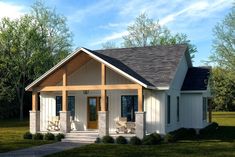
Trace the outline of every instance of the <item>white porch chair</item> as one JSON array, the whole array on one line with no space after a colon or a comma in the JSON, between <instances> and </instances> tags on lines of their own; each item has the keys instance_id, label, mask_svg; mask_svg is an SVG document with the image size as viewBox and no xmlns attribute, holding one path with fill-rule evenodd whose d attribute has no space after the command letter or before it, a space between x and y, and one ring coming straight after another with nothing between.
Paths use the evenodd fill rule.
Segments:
<instances>
[{"instance_id":1,"label":"white porch chair","mask_svg":"<svg viewBox=\"0 0 235 157\"><path fill-rule=\"evenodd\" d=\"M52 116L48 122L47 130L50 131L59 131L60 130L59 123L59 116L53 116L53 118Z\"/></svg>"},{"instance_id":2,"label":"white porch chair","mask_svg":"<svg viewBox=\"0 0 235 157\"><path fill-rule=\"evenodd\" d=\"M127 118L125 117L120 117L116 120L115 124L116 122L116 133L119 134L120 132L127 133L128 132L127 127Z\"/></svg>"}]
</instances>

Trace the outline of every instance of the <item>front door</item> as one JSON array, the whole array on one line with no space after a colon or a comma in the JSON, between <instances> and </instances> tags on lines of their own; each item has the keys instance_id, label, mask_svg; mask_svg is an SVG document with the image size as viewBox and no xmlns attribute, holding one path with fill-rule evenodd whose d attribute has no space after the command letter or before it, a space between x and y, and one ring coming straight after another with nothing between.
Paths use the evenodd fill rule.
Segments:
<instances>
[{"instance_id":1,"label":"front door","mask_svg":"<svg viewBox=\"0 0 235 157\"><path fill-rule=\"evenodd\" d=\"M87 116L88 120L88 125L87 123L88 129L97 129L98 127L98 112L100 104L100 98L98 97L88 97L87 112L88 118Z\"/></svg>"}]
</instances>

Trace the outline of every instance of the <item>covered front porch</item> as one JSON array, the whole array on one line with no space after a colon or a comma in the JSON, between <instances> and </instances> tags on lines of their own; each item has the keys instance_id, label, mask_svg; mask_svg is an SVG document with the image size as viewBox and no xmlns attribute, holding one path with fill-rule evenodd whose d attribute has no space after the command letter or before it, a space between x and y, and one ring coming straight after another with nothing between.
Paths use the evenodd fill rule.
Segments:
<instances>
[{"instance_id":1,"label":"covered front porch","mask_svg":"<svg viewBox=\"0 0 235 157\"><path fill-rule=\"evenodd\" d=\"M145 133L145 112L143 112L143 89L142 85L135 83L131 80L129 80L110 66L93 58L90 56L81 52L78 56L61 66L55 71L32 88L32 111L30 111L30 132L34 133L42 131L54 131L52 130L48 130L48 122L54 117L58 117L58 129L55 131L66 133L73 131L80 131L97 130L100 137L107 135L116 133L117 129L116 123L120 117L126 117L127 123L134 123L136 136L142 138ZM124 106L127 106L133 104L131 107L131 115ZM119 81L112 81L116 79ZM134 102L129 102L130 100Z\"/></svg>"}]
</instances>

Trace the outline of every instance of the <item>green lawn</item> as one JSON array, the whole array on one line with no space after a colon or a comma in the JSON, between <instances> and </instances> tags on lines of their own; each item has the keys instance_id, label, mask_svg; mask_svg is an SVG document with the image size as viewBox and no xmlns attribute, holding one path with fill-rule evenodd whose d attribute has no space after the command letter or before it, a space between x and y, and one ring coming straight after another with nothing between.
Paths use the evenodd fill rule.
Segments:
<instances>
[{"instance_id":1,"label":"green lawn","mask_svg":"<svg viewBox=\"0 0 235 157\"><path fill-rule=\"evenodd\" d=\"M213 121L218 122L220 126L217 131L199 140L200 139L189 141L180 141L176 143L168 144L164 144L153 146L138 146L124 145L108 144L110 145L104 144L93 144L89 145L79 148L77 148L60 153L52 154L47 157L78 157L76 156L83 157L129 157L133 156L144 157L167 156L174 157L185 157L183 156L192 157L220 157L235 156L235 112L218 112L213 114Z\"/></svg>"},{"instance_id":2,"label":"green lawn","mask_svg":"<svg viewBox=\"0 0 235 157\"><path fill-rule=\"evenodd\" d=\"M0 121L0 153L23 148L35 146L47 143L51 143L52 142L44 141L25 140L22 137L22 136L25 132L29 130L29 125L28 120L26 121L21 122L17 120L11 120L9 121Z\"/></svg>"}]
</instances>

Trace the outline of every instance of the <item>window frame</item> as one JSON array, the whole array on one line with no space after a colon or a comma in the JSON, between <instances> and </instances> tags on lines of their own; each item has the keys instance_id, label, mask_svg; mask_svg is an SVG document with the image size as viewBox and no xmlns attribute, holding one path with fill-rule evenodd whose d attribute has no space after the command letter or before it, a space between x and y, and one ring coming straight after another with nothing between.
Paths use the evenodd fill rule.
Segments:
<instances>
[{"instance_id":1,"label":"window frame","mask_svg":"<svg viewBox=\"0 0 235 157\"><path fill-rule=\"evenodd\" d=\"M207 97L203 97L202 100L203 98L202 103L202 119L204 122L207 118Z\"/></svg>"},{"instance_id":2,"label":"window frame","mask_svg":"<svg viewBox=\"0 0 235 157\"><path fill-rule=\"evenodd\" d=\"M56 97L56 104L55 102L56 110L56 116L59 116L59 112L62 111L62 96L57 95ZM74 117L75 115L75 109L76 103L75 96L69 96L67 97L68 103L68 111L70 111L70 108L69 103L70 99L72 99L73 97L74 101L74 112L71 111L71 116ZM57 105L59 100L57 98L59 98L61 102L60 101L60 106L58 109L58 105Z\"/></svg>"},{"instance_id":3,"label":"window frame","mask_svg":"<svg viewBox=\"0 0 235 157\"><path fill-rule=\"evenodd\" d=\"M177 122L181 121L180 120L180 103L179 100L180 102L180 97L178 95L177 98Z\"/></svg>"},{"instance_id":4,"label":"window frame","mask_svg":"<svg viewBox=\"0 0 235 157\"><path fill-rule=\"evenodd\" d=\"M135 112L139 111L138 110L138 95L121 95L121 117L126 117L128 116L124 116L123 113L123 100L122 102L124 96L125 97L132 97L132 100L133 104L132 102L131 120L128 120L128 117L127 120L127 121L134 122L135 122ZM135 108L135 96L136 98L136 111Z\"/></svg>"},{"instance_id":5,"label":"window frame","mask_svg":"<svg viewBox=\"0 0 235 157\"><path fill-rule=\"evenodd\" d=\"M171 122L171 96L169 95L167 95L167 124L170 124Z\"/></svg>"}]
</instances>

